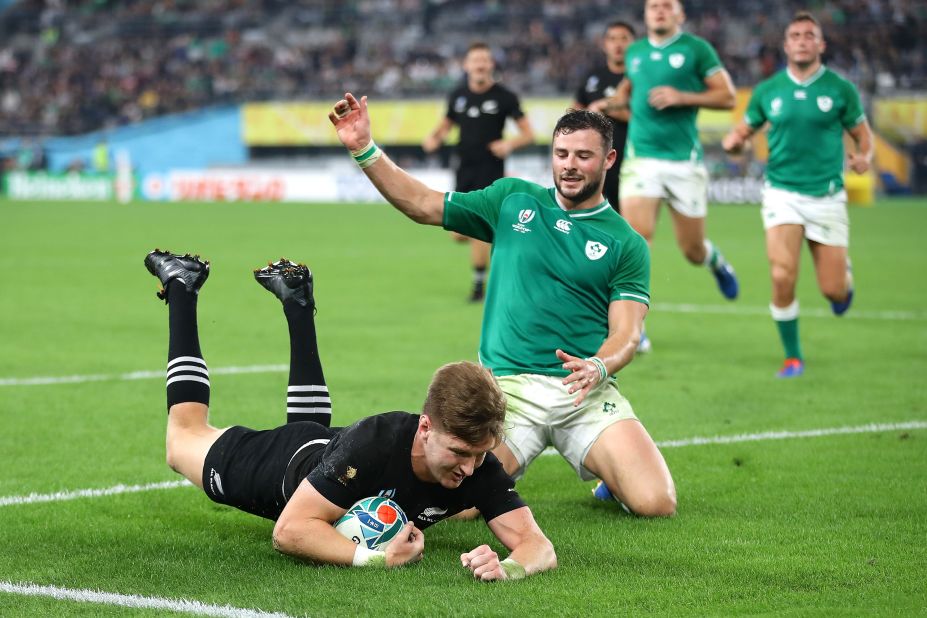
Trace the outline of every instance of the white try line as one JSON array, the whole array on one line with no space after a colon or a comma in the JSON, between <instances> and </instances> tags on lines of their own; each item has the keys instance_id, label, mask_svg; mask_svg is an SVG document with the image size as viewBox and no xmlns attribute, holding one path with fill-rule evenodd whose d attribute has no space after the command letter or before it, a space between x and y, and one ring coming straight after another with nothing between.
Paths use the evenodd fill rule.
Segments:
<instances>
[{"instance_id":1,"label":"white try line","mask_svg":"<svg viewBox=\"0 0 927 618\"><path fill-rule=\"evenodd\" d=\"M769 308L746 305L733 304L725 305L705 305L678 303L654 303L651 308L654 312L690 314L736 315L745 316L769 316ZM866 311L851 310L841 317L842 320L855 319L886 321L927 321L927 312L894 310ZM831 310L820 308L801 308L801 317L826 318L834 318Z\"/></svg>"},{"instance_id":2,"label":"white try line","mask_svg":"<svg viewBox=\"0 0 927 618\"><path fill-rule=\"evenodd\" d=\"M875 423L857 426L826 428L798 431L774 431L758 433L708 437L694 437L682 439L661 441L656 443L659 448L673 448L713 444L727 444L788 439L799 439L851 434L876 433L901 430L927 429L927 421L908 421L893 423ZM186 480L149 483L142 485L118 485L107 488L64 491L47 494L32 493L22 496L12 496L0 497L0 507L5 506L64 501L85 498L91 498L164 489L170 489L193 485ZM541 455L552 455L559 454L553 448L548 447Z\"/></svg>"},{"instance_id":3,"label":"white try line","mask_svg":"<svg viewBox=\"0 0 927 618\"><path fill-rule=\"evenodd\" d=\"M58 376L42 376L18 378L0 378L0 386L25 386L71 384L92 382L115 381L126 381L156 379L166 380L166 374L165 369L155 371L139 371L117 374L109 374ZM238 366L210 368L210 375L250 374L257 373L279 373L288 371L290 366L282 364L271 364L267 365Z\"/></svg>"},{"instance_id":4,"label":"white try line","mask_svg":"<svg viewBox=\"0 0 927 618\"><path fill-rule=\"evenodd\" d=\"M15 505L65 501L83 498L89 498L130 493L146 492L154 490L169 489L185 486L193 486L190 482L185 480L150 483L139 485L125 485L121 484L107 488L97 489L86 489L67 491L63 491L46 494L31 493L24 496L14 496L0 497L0 507L4 506Z\"/></svg>"},{"instance_id":5,"label":"white try line","mask_svg":"<svg viewBox=\"0 0 927 618\"><path fill-rule=\"evenodd\" d=\"M125 373L58 376L10 377L0 379L0 387L73 384L93 382L165 379L165 372L161 370L144 370ZM670 313L757 316L769 316L768 307L761 307L741 305L708 305L661 303L653 303L652 311ZM885 321L927 321L927 312L884 310L886 311L851 311L841 319L859 319ZM238 366L210 368L210 375L248 374L255 373L280 373L288 371L288 365L277 364ZM800 311L803 317L823 318L834 317L829 310L811 308Z\"/></svg>"},{"instance_id":6,"label":"white try line","mask_svg":"<svg viewBox=\"0 0 927 618\"><path fill-rule=\"evenodd\" d=\"M165 610L180 613L227 618L292 618L289 614L233 607L226 605L209 605L197 601L112 593L83 589L73 589L24 583L16 583L0 580L0 593L16 594L25 596L44 597L62 600L145 609Z\"/></svg>"}]
</instances>

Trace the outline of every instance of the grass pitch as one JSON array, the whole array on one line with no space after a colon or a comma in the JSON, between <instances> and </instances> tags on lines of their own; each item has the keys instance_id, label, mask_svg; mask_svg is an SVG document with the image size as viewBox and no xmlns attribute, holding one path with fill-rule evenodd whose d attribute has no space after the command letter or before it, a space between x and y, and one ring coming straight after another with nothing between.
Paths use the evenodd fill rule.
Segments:
<instances>
[{"instance_id":1,"label":"grass pitch","mask_svg":"<svg viewBox=\"0 0 927 618\"><path fill-rule=\"evenodd\" d=\"M388 409L418 410L432 371L446 361L475 358L482 308L464 303L468 289L467 250L439 230L414 225L386 205L151 204L109 205L0 202L0 290L0 457L0 586L32 584L306 616L402 615L425 616L843 614L922 614L927 611L927 430L918 426L860 433L664 447L679 493L679 515L669 520L640 520L590 498L589 490L558 457L540 457L518 486L558 551L558 570L517 583L488 585L471 581L457 556L485 541L501 549L481 522L444 522L426 531L426 559L416 566L385 572L306 565L273 552L270 523L214 504L193 487L181 487L70 500L22 503L21 496L176 480L163 461L167 313L141 260L154 247L200 252L214 263L198 309L201 341L212 376L212 421L266 428L285 421L285 371L222 375L217 369L287 364L287 327L278 303L251 280L251 269L282 255L308 263L316 275L320 346L338 425ZM756 206L717 206L710 211L709 234L739 271L743 296L733 304L721 299L708 272L684 264L664 216L653 251L653 307L647 322L655 353L635 360L620 376L620 386L657 442L704 436L732 436L927 421L927 256L921 236L927 225L927 202L907 199L851 211L856 300L846 318L833 318L818 291L806 251L799 286L806 375L790 382L772 378L783 356L767 309L769 286L761 224ZM169 609L142 609L0 592L1 616L174 616ZM33 378L76 376L72 382L35 384Z\"/></svg>"}]
</instances>

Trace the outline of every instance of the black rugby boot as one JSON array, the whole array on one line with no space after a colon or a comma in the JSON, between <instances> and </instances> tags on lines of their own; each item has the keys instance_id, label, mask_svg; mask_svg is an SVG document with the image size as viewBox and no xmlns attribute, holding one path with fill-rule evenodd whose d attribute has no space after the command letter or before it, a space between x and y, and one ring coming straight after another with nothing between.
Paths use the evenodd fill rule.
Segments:
<instances>
[{"instance_id":1,"label":"black rugby boot","mask_svg":"<svg viewBox=\"0 0 927 618\"><path fill-rule=\"evenodd\" d=\"M272 293L284 304L291 301L298 303L301 307L315 308L315 304L313 292L313 276L307 265L294 263L282 257L278 262L269 263L266 267L254 270L254 276L256 281Z\"/></svg>"},{"instance_id":2,"label":"black rugby boot","mask_svg":"<svg viewBox=\"0 0 927 618\"><path fill-rule=\"evenodd\" d=\"M187 292L196 295L209 276L210 262L201 259L199 255L183 254L177 254L156 249L146 256L144 262L149 272L160 280L163 289L156 294L168 304L167 290L169 281L177 280L183 284Z\"/></svg>"}]
</instances>

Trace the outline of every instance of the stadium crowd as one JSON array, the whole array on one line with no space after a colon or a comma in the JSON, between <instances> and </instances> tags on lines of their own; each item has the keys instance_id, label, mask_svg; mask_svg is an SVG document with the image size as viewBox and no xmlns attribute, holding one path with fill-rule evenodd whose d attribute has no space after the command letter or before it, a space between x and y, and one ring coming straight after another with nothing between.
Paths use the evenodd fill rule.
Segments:
<instances>
[{"instance_id":1,"label":"stadium crowd","mask_svg":"<svg viewBox=\"0 0 927 618\"><path fill-rule=\"evenodd\" d=\"M388 97L442 96L461 75L457 59L469 43L480 38L495 48L506 85L523 95L563 95L571 93L581 72L602 58L596 42L608 20L621 18L640 25L643 2L623 3L620 8L610 0L459 0L19 0L0 12L0 135L72 135L214 104L273 99L330 98L350 89ZM927 4L916 0L818 0L769 3L758 0L687 0L688 29L714 43L737 85L752 85L781 67L782 26L796 9L808 8L820 16L828 43L827 62L869 94L927 87Z\"/></svg>"}]
</instances>

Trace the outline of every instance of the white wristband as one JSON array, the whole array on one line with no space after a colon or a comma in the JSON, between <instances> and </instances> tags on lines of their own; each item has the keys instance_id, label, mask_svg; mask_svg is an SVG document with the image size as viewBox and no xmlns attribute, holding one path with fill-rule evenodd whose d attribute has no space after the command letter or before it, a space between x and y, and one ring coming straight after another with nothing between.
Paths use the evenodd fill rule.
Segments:
<instances>
[{"instance_id":1,"label":"white wristband","mask_svg":"<svg viewBox=\"0 0 927 618\"><path fill-rule=\"evenodd\" d=\"M502 570L506 573L507 579L512 580L522 579L522 578L526 577L526 568L512 558L507 558L500 563Z\"/></svg>"},{"instance_id":2,"label":"white wristband","mask_svg":"<svg viewBox=\"0 0 927 618\"><path fill-rule=\"evenodd\" d=\"M357 544L352 562L352 566L358 567L362 566L385 567L386 563L385 552L369 549Z\"/></svg>"}]
</instances>

